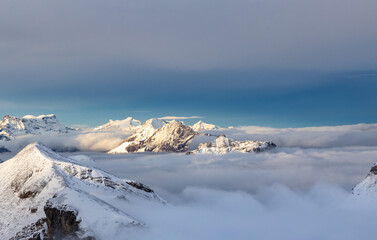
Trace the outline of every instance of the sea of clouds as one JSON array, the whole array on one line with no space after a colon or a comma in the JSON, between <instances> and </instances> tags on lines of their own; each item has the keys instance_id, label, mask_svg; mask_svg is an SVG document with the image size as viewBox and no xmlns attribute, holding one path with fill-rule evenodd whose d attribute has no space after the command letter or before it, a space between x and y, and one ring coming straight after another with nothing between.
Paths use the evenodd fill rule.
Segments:
<instances>
[{"instance_id":1,"label":"sea of clouds","mask_svg":"<svg viewBox=\"0 0 377 240\"><path fill-rule=\"evenodd\" d=\"M82 164L91 165L121 177L136 180L148 185L169 202L167 206L152 204L136 204L133 209L129 209L126 213L147 224L146 228L130 229L126 238L139 240L164 239L285 239L293 240L318 239L374 239L375 234L373 230L377 223L377 200L352 195L352 188L364 179L370 168L377 160L377 124L360 124L346 126L279 129L256 127L240 127L211 131L215 134L224 133L230 137L240 140L247 139L270 140L276 142L279 147L271 151L260 153L231 153L224 155L207 155L203 154L191 155L170 153L156 154L145 153L137 154L109 155L104 152L120 143L129 133L94 132L89 131L56 137L26 137L20 138L7 147L17 149L31 141L41 141L48 146L62 151L67 150L61 154L69 156L86 155L95 161L85 160ZM76 147L79 152L68 152Z\"/></svg>"}]
</instances>

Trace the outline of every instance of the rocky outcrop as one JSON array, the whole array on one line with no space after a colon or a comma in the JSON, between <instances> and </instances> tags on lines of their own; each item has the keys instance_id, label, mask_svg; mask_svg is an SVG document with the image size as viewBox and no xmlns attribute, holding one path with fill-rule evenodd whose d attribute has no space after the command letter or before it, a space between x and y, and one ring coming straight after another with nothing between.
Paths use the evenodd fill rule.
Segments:
<instances>
[{"instance_id":1,"label":"rocky outcrop","mask_svg":"<svg viewBox=\"0 0 377 240\"><path fill-rule=\"evenodd\" d=\"M15 236L10 238L9 240L18 240L22 239L35 240L45 240L54 239L49 237L47 233L46 218L42 218L35 222L22 228L22 230L15 234Z\"/></svg>"},{"instance_id":2,"label":"rocky outcrop","mask_svg":"<svg viewBox=\"0 0 377 240\"><path fill-rule=\"evenodd\" d=\"M156 122L161 124L156 124L152 127L151 120L148 120L142 127L124 141L121 145L114 149L108 152L111 153L120 153L143 152L184 152L188 150L189 145L191 141L197 134L191 127L186 125L181 122L173 121L167 123L165 122Z\"/></svg>"},{"instance_id":3,"label":"rocky outcrop","mask_svg":"<svg viewBox=\"0 0 377 240\"><path fill-rule=\"evenodd\" d=\"M44 208L45 216L46 214L47 233L50 238L55 239L62 239L66 238L73 239L79 239L77 233L80 229L79 226L80 222L77 218L77 212L72 210L68 210L68 207L64 205L62 206L54 206L48 201Z\"/></svg>"},{"instance_id":4,"label":"rocky outcrop","mask_svg":"<svg viewBox=\"0 0 377 240\"><path fill-rule=\"evenodd\" d=\"M194 153L205 153L224 154L228 152L245 152L243 153L253 152L257 153L275 148L277 146L273 142L265 141L253 141L249 140L243 141L238 141L228 138L224 135L219 135L214 141L210 141L206 143L201 143L195 151L189 152L189 154Z\"/></svg>"},{"instance_id":5,"label":"rocky outcrop","mask_svg":"<svg viewBox=\"0 0 377 240\"><path fill-rule=\"evenodd\" d=\"M165 125L159 129L148 139L144 142L145 146L145 151L156 152L184 152L188 150L189 145L190 141L198 134L189 126L185 125L181 122L176 121L172 121Z\"/></svg>"}]
</instances>

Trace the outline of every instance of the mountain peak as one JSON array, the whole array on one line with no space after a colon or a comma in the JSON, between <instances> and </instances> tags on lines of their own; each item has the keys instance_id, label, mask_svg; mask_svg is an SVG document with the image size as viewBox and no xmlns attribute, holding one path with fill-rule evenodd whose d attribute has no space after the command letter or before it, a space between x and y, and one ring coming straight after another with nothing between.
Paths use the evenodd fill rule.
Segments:
<instances>
[{"instance_id":1,"label":"mountain peak","mask_svg":"<svg viewBox=\"0 0 377 240\"><path fill-rule=\"evenodd\" d=\"M119 153L142 152L148 151L151 152L165 152L169 151L174 152L178 152L187 151L188 145L196 134L191 127L184 124L175 120L168 122L162 121L164 120L153 118L155 119L150 119L143 123L143 125L130 136L119 146L108 152L111 153Z\"/></svg>"},{"instance_id":2,"label":"mountain peak","mask_svg":"<svg viewBox=\"0 0 377 240\"><path fill-rule=\"evenodd\" d=\"M81 239L82 234L103 239L107 236L111 239L118 238L115 234L124 234L130 226L143 226L143 223L138 221L126 213L130 208L145 201L153 201L157 203L166 203L146 185L133 181L119 178L95 168L89 167L79 164L74 160L57 154L40 143L34 143L28 145L14 157L0 164L0 203L0 236L5 239L16 238L28 239L37 236L41 239L63 239L62 233L71 236L75 239ZM62 231L62 225L67 224L68 231ZM62 224L53 224L57 220ZM71 224L75 224L75 228L70 228ZM70 222L65 218L69 215Z\"/></svg>"},{"instance_id":3,"label":"mountain peak","mask_svg":"<svg viewBox=\"0 0 377 240\"><path fill-rule=\"evenodd\" d=\"M95 128L93 129L96 131L131 131L136 129L141 126L141 122L131 117L128 117L122 120L112 120L110 119L108 123L102 125Z\"/></svg>"},{"instance_id":4,"label":"mountain peak","mask_svg":"<svg viewBox=\"0 0 377 240\"><path fill-rule=\"evenodd\" d=\"M362 181L354 187L352 193L356 195L363 195L377 197L377 163L375 163L371 168L364 180Z\"/></svg>"},{"instance_id":5,"label":"mountain peak","mask_svg":"<svg viewBox=\"0 0 377 240\"><path fill-rule=\"evenodd\" d=\"M212 130L218 129L219 127L215 125L211 124L205 123L201 120L200 119L197 123L192 126L192 127L194 130L195 131Z\"/></svg>"}]
</instances>

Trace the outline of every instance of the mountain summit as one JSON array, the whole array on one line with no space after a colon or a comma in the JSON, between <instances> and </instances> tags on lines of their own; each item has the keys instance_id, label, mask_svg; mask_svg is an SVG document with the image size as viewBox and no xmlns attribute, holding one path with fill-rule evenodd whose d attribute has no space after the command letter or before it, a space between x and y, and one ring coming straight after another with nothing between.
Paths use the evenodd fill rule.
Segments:
<instances>
[{"instance_id":1,"label":"mountain summit","mask_svg":"<svg viewBox=\"0 0 377 240\"><path fill-rule=\"evenodd\" d=\"M358 195L363 195L377 197L377 163L375 163L371 168L365 179L357 185L354 188L352 192L353 194Z\"/></svg>"},{"instance_id":2,"label":"mountain summit","mask_svg":"<svg viewBox=\"0 0 377 240\"><path fill-rule=\"evenodd\" d=\"M215 125L211 124L205 123L200 120L200 122L199 120L196 124L195 123L192 127L194 131L213 130L218 129L219 127Z\"/></svg>"},{"instance_id":3,"label":"mountain summit","mask_svg":"<svg viewBox=\"0 0 377 240\"><path fill-rule=\"evenodd\" d=\"M119 153L142 152L183 152L188 150L188 146L191 141L197 134L191 127L186 125L181 122L174 121L168 122L158 119L150 119L145 122L139 129L125 140L121 145L114 149L108 153Z\"/></svg>"},{"instance_id":4,"label":"mountain summit","mask_svg":"<svg viewBox=\"0 0 377 240\"><path fill-rule=\"evenodd\" d=\"M120 120L109 120L109 122L103 125L94 128L95 131L131 131L141 126L141 122L138 120L136 120L131 117L127 117L126 119Z\"/></svg>"},{"instance_id":5,"label":"mountain summit","mask_svg":"<svg viewBox=\"0 0 377 240\"><path fill-rule=\"evenodd\" d=\"M137 182L116 177L97 169L83 166L76 160L61 156L41 144L35 143L27 146L12 159L0 164L0 203L0 236L4 239L67 239L123 239L117 234L124 234L128 227L145 225L126 213L131 208L136 204L146 200L164 204L165 202L147 186Z\"/></svg>"}]
</instances>

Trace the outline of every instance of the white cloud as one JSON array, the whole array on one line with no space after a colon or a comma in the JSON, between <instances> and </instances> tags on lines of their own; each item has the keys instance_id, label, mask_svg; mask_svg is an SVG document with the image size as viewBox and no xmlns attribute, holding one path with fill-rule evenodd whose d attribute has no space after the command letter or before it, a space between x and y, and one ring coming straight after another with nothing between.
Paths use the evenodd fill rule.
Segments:
<instances>
[{"instance_id":1,"label":"white cloud","mask_svg":"<svg viewBox=\"0 0 377 240\"><path fill-rule=\"evenodd\" d=\"M166 117L161 117L158 119L167 120L177 120L192 119L197 119L202 118L204 117L198 116L190 116L186 117L182 116L164 116Z\"/></svg>"},{"instance_id":2,"label":"white cloud","mask_svg":"<svg viewBox=\"0 0 377 240\"><path fill-rule=\"evenodd\" d=\"M351 146L377 146L377 124L357 124L353 125L333 126L297 128L275 128L252 126L247 126L228 129L213 130L208 132L215 134L225 134L230 137L240 140L252 139L253 140L269 140L274 142L281 147L292 147L315 148L325 148Z\"/></svg>"}]
</instances>

